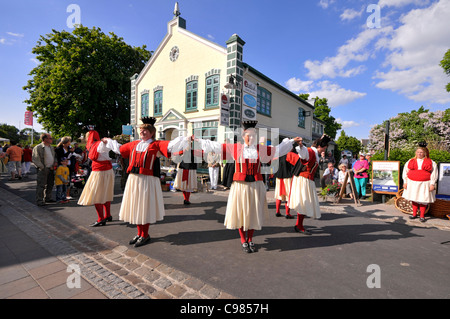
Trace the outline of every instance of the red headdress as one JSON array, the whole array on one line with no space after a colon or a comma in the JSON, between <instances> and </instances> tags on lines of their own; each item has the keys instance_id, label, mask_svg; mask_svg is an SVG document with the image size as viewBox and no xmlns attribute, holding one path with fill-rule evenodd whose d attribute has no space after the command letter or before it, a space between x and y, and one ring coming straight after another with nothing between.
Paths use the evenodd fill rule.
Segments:
<instances>
[{"instance_id":1,"label":"red headdress","mask_svg":"<svg viewBox=\"0 0 450 319\"><path fill-rule=\"evenodd\" d=\"M100 137L98 132L94 130L90 130L88 133L88 138L86 146L86 150L88 150L88 152L94 143L100 141Z\"/></svg>"}]
</instances>

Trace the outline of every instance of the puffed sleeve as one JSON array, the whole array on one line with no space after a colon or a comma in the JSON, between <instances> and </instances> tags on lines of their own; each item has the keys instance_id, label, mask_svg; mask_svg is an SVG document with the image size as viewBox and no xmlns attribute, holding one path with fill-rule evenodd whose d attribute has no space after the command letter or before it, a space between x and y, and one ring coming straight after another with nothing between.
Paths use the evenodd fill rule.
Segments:
<instances>
[{"instance_id":1,"label":"puffed sleeve","mask_svg":"<svg viewBox=\"0 0 450 319\"><path fill-rule=\"evenodd\" d=\"M408 182L408 178L407 175L409 171L408 165L409 165L410 160L408 160L405 164L404 166L402 175L403 183L407 183Z\"/></svg>"},{"instance_id":2,"label":"puffed sleeve","mask_svg":"<svg viewBox=\"0 0 450 319\"><path fill-rule=\"evenodd\" d=\"M438 179L438 168L437 164L433 161L432 160L433 170L431 174L430 179L431 185L435 185Z\"/></svg>"},{"instance_id":3,"label":"puffed sleeve","mask_svg":"<svg viewBox=\"0 0 450 319\"><path fill-rule=\"evenodd\" d=\"M120 144L115 140L108 138L106 143L100 142L97 148L97 152L102 153L106 153L110 151L112 151L117 154L120 154L120 150L121 144Z\"/></svg>"}]
</instances>

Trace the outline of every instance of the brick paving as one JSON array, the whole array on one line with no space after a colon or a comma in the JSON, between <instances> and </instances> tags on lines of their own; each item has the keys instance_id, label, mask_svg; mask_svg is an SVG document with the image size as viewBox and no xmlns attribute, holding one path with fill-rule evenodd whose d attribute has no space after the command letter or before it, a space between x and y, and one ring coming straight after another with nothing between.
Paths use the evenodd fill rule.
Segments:
<instances>
[{"instance_id":1,"label":"brick paving","mask_svg":"<svg viewBox=\"0 0 450 319\"><path fill-rule=\"evenodd\" d=\"M234 297L181 271L168 266L154 259L130 249L93 232L86 227L73 225L41 208L5 190L0 187L0 217L1 221L0 232L0 250L2 257L0 263L0 298L26 299L24 298L40 299L207 299L230 299ZM76 283L75 277L79 268L80 284L72 288Z\"/></svg>"}]
</instances>

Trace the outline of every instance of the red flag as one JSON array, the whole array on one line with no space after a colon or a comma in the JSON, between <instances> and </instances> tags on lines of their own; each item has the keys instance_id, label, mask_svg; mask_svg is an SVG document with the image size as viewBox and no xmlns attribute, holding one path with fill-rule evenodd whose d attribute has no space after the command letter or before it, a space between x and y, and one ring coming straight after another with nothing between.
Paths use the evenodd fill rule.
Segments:
<instances>
[{"instance_id":1,"label":"red flag","mask_svg":"<svg viewBox=\"0 0 450 319\"><path fill-rule=\"evenodd\" d=\"M33 112L31 111L26 111L25 114L24 124L27 125L32 126L33 124Z\"/></svg>"}]
</instances>

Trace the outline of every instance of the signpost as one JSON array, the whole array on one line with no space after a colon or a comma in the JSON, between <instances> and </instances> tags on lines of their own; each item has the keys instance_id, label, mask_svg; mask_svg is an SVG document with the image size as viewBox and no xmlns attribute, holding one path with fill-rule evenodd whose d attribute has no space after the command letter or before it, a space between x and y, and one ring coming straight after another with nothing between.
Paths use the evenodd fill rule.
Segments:
<instances>
[{"instance_id":1,"label":"signpost","mask_svg":"<svg viewBox=\"0 0 450 319\"><path fill-rule=\"evenodd\" d=\"M242 120L256 120L257 109L257 85L254 83L244 78L243 84L242 113Z\"/></svg>"},{"instance_id":2,"label":"signpost","mask_svg":"<svg viewBox=\"0 0 450 319\"><path fill-rule=\"evenodd\" d=\"M227 94L223 93L221 94L220 105L220 125L229 127L229 124L230 110L229 97Z\"/></svg>"}]
</instances>

